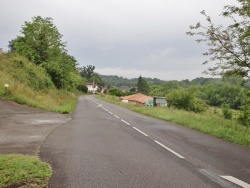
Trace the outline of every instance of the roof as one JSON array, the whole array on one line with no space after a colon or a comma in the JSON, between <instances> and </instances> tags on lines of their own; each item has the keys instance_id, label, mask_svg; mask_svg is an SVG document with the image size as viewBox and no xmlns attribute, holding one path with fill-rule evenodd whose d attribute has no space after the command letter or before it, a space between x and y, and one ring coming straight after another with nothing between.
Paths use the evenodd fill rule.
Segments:
<instances>
[{"instance_id":1,"label":"roof","mask_svg":"<svg viewBox=\"0 0 250 188\"><path fill-rule=\"evenodd\" d=\"M143 104L149 99L153 99L153 97L149 96L139 93L138 93L136 94L135 94L127 96L121 97L122 100L125 100L138 102Z\"/></svg>"}]
</instances>

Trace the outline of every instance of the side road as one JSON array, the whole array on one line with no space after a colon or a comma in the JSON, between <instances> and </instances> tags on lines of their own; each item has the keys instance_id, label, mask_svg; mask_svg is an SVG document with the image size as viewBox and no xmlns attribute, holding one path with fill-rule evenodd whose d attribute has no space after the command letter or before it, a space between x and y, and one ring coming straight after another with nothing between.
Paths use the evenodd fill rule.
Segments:
<instances>
[{"instance_id":1,"label":"side road","mask_svg":"<svg viewBox=\"0 0 250 188\"><path fill-rule=\"evenodd\" d=\"M8 154L12 153L34 155L38 155L41 145L50 133L57 127L65 123L71 119L71 116L67 114L60 114L46 111L25 106L9 101L0 98L0 154Z\"/></svg>"}]
</instances>

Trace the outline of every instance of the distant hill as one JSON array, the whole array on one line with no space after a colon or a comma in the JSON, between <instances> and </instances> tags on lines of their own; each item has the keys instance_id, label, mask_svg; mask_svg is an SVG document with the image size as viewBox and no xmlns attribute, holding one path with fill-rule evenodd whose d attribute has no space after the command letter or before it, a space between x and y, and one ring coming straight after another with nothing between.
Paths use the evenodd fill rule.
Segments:
<instances>
[{"instance_id":1,"label":"distant hill","mask_svg":"<svg viewBox=\"0 0 250 188\"><path fill-rule=\"evenodd\" d=\"M221 80L220 78L207 78L199 77L192 80L191 81L187 79L186 80L178 81L174 80L170 81L167 81L161 80L157 78L143 78L151 85L161 85L165 83L178 83L183 86L196 85L203 85L206 83L212 83L217 82ZM101 78L105 85L111 85L117 87L125 86L128 87L134 87L138 84L137 83L138 78L133 78L131 79L125 78L121 76L121 77L114 75L100 75Z\"/></svg>"}]
</instances>

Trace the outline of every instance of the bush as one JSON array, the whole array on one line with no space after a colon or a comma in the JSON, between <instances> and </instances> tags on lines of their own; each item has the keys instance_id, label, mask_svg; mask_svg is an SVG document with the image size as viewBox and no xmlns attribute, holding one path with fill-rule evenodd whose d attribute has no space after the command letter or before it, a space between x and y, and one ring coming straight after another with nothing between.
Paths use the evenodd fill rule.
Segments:
<instances>
[{"instance_id":1,"label":"bush","mask_svg":"<svg viewBox=\"0 0 250 188\"><path fill-rule=\"evenodd\" d=\"M239 123L243 125L244 126L249 127L250 125L250 106L246 105L242 107L241 106L240 113L240 114L238 118Z\"/></svg>"},{"instance_id":2,"label":"bush","mask_svg":"<svg viewBox=\"0 0 250 188\"><path fill-rule=\"evenodd\" d=\"M116 88L110 88L108 91L108 92L110 95L119 96L119 97L123 95L123 93L120 89Z\"/></svg>"},{"instance_id":3,"label":"bush","mask_svg":"<svg viewBox=\"0 0 250 188\"><path fill-rule=\"evenodd\" d=\"M223 104L222 107L222 111L225 119L232 119L232 113L230 109L230 106L227 104Z\"/></svg>"},{"instance_id":4,"label":"bush","mask_svg":"<svg viewBox=\"0 0 250 188\"><path fill-rule=\"evenodd\" d=\"M202 100L196 97L195 97L194 93L193 88L189 88L191 89L175 89L171 91L167 94L167 99L171 107L171 105L179 109L183 109L187 111L200 112L205 111L208 107L205 101Z\"/></svg>"}]
</instances>

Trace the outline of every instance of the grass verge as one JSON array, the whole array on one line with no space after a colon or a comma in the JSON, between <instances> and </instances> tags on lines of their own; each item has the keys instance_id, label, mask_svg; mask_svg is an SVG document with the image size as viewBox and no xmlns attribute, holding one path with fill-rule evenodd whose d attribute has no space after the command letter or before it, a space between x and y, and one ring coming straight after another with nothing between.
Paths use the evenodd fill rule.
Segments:
<instances>
[{"instance_id":1,"label":"grass verge","mask_svg":"<svg viewBox=\"0 0 250 188\"><path fill-rule=\"evenodd\" d=\"M8 79L10 76L0 70L0 75L8 81L3 80L5 79L0 79L0 86L1 86L5 85L3 84L8 82L9 86L8 90L6 90L2 87L0 87L0 96L4 97L5 98L16 102L20 104L28 105L28 106L42 109L61 113L71 113L77 101L78 97L80 94L80 92L69 92L61 90L55 89L48 89L38 90L31 87L28 87L26 84L14 79L10 78Z\"/></svg>"},{"instance_id":2,"label":"grass verge","mask_svg":"<svg viewBox=\"0 0 250 188\"><path fill-rule=\"evenodd\" d=\"M36 157L22 155L14 154L9 154L7 155L0 155L0 187L11 187L28 186L28 184L32 184L33 187L35 185L34 184L39 187L46 187L47 185L47 181L51 175L52 171L49 164L42 162ZM16 185L12 184L14 181ZM19 181L22 180L24 181Z\"/></svg>"},{"instance_id":3,"label":"grass verge","mask_svg":"<svg viewBox=\"0 0 250 188\"><path fill-rule=\"evenodd\" d=\"M161 119L178 124L209 134L214 136L243 146L250 147L250 128L245 127L239 124L234 120L228 120L224 119L220 109L216 109L211 107L210 109L203 113L195 113L177 109L164 107L158 107L136 106L120 102L117 97L109 96L102 97L98 96L96 98L119 105L124 106L136 112Z\"/></svg>"}]
</instances>

